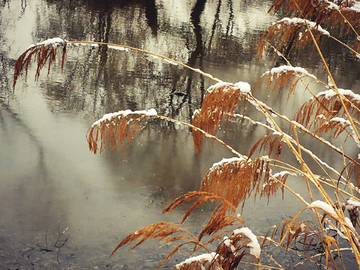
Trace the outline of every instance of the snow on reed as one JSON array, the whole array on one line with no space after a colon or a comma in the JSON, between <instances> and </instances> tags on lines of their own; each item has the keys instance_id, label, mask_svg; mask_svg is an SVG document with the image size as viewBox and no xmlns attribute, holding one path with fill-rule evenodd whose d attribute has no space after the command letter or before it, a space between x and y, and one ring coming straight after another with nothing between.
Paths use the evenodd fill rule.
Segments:
<instances>
[{"instance_id":1,"label":"snow on reed","mask_svg":"<svg viewBox=\"0 0 360 270\"><path fill-rule=\"evenodd\" d=\"M290 18L286 17L277 22L278 23L282 22L288 24L300 24L309 25L309 27L314 29L320 32L325 35L330 35L330 33L322 28L321 26L311 21L305 19L297 18Z\"/></svg>"},{"instance_id":2,"label":"snow on reed","mask_svg":"<svg viewBox=\"0 0 360 270\"><path fill-rule=\"evenodd\" d=\"M218 169L220 166L220 168L224 166L225 164L232 163L244 163L242 162L246 161L246 157L234 157L230 158L223 158L221 161L214 163L213 164L209 171L211 171L211 172Z\"/></svg>"},{"instance_id":3,"label":"snow on reed","mask_svg":"<svg viewBox=\"0 0 360 270\"><path fill-rule=\"evenodd\" d=\"M355 229L349 217L345 217L345 221L349 228L353 229L355 232Z\"/></svg>"},{"instance_id":4,"label":"snow on reed","mask_svg":"<svg viewBox=\"0 0 360 270\"><path fill-rule=\"evenodd\" d=\"M333 207L329 204L319 200L315 200L317 201L313 201L309 206L309 208L317 208L323 210L325 213L330 215L334 217L337 217L337 215Z\"/></svg>"},{"instance_id":5,"label":"snow on reed","mask_svg":"<svg viewBox=\"0 0 360 270\"><path fill-rule=\"evenodd\" d=\"M307 76L317 81L318 79L313 74L307 73L309 72L305 69L301 67L294 67L286 65L281 65L283 66L273 68L269 71L265 72L262 76L267 76L265 75L271 74L271 81L272 81L274 76L281 73L287 74L285 73L289 72L294 72L298 74L301 74L301 76Z\"/></svg>"},{"instance_id":6,"label":"snow on reed","mask_svg":"<svg viewBox=\"0 0 360 270\"><path fill-rule=\"evenodd\" d=\"M58 38L51 38L36 44L32 44L27 48L29 49L36 46L47 46L51 44L56 45L56 46L59 45L64 45L66 41L64 39Z\"/></svg>"},{"instance_id":7,"label":"snow on reed","mask_svg":"<svg viewBox=\"0 0 360 270\"><path fill-rule=\"evenodd\" d=\"M227 90L227 86L228 86L232 87L232 91L234 88L236 89L243 93L250 93L251 91L251 87L249 83L239 81L241 82L234 83L236 84L225 82L219 82L211 86L207 89L207 92L210 93L215 89L222 88L224 88L224 90Z\"/></svg>"},{"instance_id":8,"label":"snow on reed","mask_svg":"<svg viewBox=\"0 0 360 270\"><path fill-rule=\"evenodd\" d=\"M340 124L344 127L348 127L351 131L351 136L354 140L359 148L360 148L360 141L357 136L350 122L350 121L340 117L335 117L331 119L330 118L330 122L336 122Z\"/></svg>"},{"instance_id":9,"label":"snow on reed","mask_svg":"<svg viewBox=\"0 0 360 270\"><path fill-rule=\"evenodd\" d=\"M117 50L121 51L125 51L125 52L129 51L129 49L125 47L119 46L121 45L117 46L111 45L107 45L109 49Z\"/></svg>"},{"instance_id":10,"label":"snow on reed","mask_svg":"<svg viewBox=\"0 0 360 270\"><path fill-rule=\"evenodd\" d=\"M351 199L348 199L347 203L353 206L355 206L360 207L360 202L358 201L354 201L354 200L350 198Z\"/></svg>"},{"instance_id":11,"label":"snow on reed","mask_svg":"<svg viewBox=\"0 0 360 270\"><path fill-rule=\"evenodd\" d=\"M215 258L218 256L215 252L211 252L213 253L206 253L196 256L189 258L179 264L175 265L176 269L179 269L184 266L189 265L197 261L201 263L209 262L209 263Z\"/></svg>"},{"instance_id":12,"label":"snow on reed","mask_svg":"<svg viewBox=\"0 0 360 270\"><path fill-rule=\"evenodd\" d=\"M251 241L248 245L248 246L250 249L250 254L255 256L255 257L259 259L260 257L260 255L261 249L256 236L248 227L242 227L244 228L237 229L233 231L233 235L242 234L247 237Z\"/></svg>"},{"instance_id":13,"label":"snow on reed","mask_svg":"<svg viewBox=\"0 0 360 270\"><path fill-rule=\"evenodd\" d=\"M53 39L48 39L42 42L35 44L38 45L42 45L46 46L52 44L57 45L57 44L61 45L65 44L65 40L64 40L60 38L51 38Z\"/></svg>"},{"instance_id":14,"label":"snow on reed","mask_svg":"<svg viewBox=\"0 0 360 270\"><path fill-rule=\"evenodd\" d=\"M345 96L348 96L353 99L357 101L360 101L360 96L359 94L355 94L354 92L350 90L346 90L344 89L338 88L339 93ZM317 97L323 96L327 99L329 100L330 99L334 96L336 96L336 92L333 90L328 90L320 92L317 95Z\"/></svg>"},{"instance_id":15,"label":"snow on reed","mask_svg":"<svg viewBox=\"0 0 360 270\"><path fill-rule=\"evenodd\" d=\"M353 6L351 7L350 8L350 9L360 13L360 3L359 2L355 2Z\"/></svg>"},{"instance_id":16,"label":"snow on reed","mask_svg":"<svg viewBox=\"0 0 360 270\"><path fill-rule=\"evenodd\" d=\"M121 117L125 117L131 114L140 114L146 116L155 116L157 115L157 111L154 109L151 109L147 110L141 110L137 111L125 110L112 113L106 114L100 119L93 123L92 127L93 127L99 124L104 121L109 121L113 118L119 117L118 118L120 119Z\"/></svg>"}]
</instances>

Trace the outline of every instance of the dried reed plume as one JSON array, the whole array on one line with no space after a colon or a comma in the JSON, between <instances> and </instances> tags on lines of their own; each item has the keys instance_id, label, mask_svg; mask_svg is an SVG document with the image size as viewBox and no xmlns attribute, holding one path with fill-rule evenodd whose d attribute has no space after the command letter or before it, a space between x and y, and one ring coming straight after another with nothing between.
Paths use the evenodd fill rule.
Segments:
<instances>
[{"instance_id":1,"label":"dried reed plume","mask_svg":"<svg viewBox=\"0 0 360 270\"><path fill-rule=\"evenodd\" d=\"M87 136L87 140L89 144L89 150L94 152L95 155L98 150L98 141L102 142L101 143L99 148L100 154L107 146L111 145L111 153L118 144L125 147L125 139L127 139L127 145L130 143L138 129L142 130L146 124L146 118L150 116L157 116L157 112L153 109L152 109L148 111L135 111L133 112L129 110L112 113L104 115L101 119L94 123L88 131Z\"/></svg>"},{"instance_id":2,"label":"dried reed plume","mask_svg":"<svg viewBox=\"0 0 360 270\"><path fill-rule=\"evenodd\" d=\"M260 258L260 246L257 240L255 235L247 227L243 227L233 231L229 237L225 236L221 242L219 243L215 252L203 254L189 258L174 267L179 270L191 269L195 269L204 270L204 269L211 270L222 269L231 270L236 269L239 264L246 255L249 255L259 260Z\"/></svg>"},{"instance_id":3,"label":"dried reed plume","mask_svg":"<svg viewBox=\"0 0 360 270\"><path fill-rule=\"evenodd\" d=\"M288 57L291 49L294 48L299 50L312 42L311 33L307 30L308 25L314 33L316 40L318 40L323 35L329 36L329 32L323 29L318 25L310 21L304 19L296 18L283 18L268 28L266 32L261 36L258 44L258 48L259 52L258 59L261 58L265 50L265 46L269 43L276 44L275 46L278 51L282 51L282 47L285 49L284 56Z\"/></svg>"},{"instance_id":4,"label":"dried reed plume","mask_svg":"<svg viewBox=\"0 0 360 270\"><path fill-rule=\"evenodd\" d=\"M292 0L288 1L284 0L274 0L269 10L269 13L272 9L275 13L283 7L285 12L290 16L298 14L298 17L314 21L317 25L324 24L331 26L329 27L341 26L341 33L347 34L351 29L351 25L356 29L358 29L360 25L359 16L359 11L353 8L355 1L349 0L327 0L329 1L315 0L310 1L306 0Z\"/></svg>"},{"instance_id":5,"label":"dried reed plume","mask_svg":"<svg viewBox=\"0 0 360 270\"><path fill-rule=\"evenodd\" d=\"M284 141L282 138L283 136L277 133L273 133L264 136L257 141L253 146L250 151L249 156L250 157L252 156L257 148L259 148L259 151L265 150L268 144L268 156L271 156L274 152L274 150L276 150L275 154L275 158L276 160L280 156Z\"/></svg>"},{"instance_id":6,"label":"dried reed plume","mask_svg":"<svg viewBox=\"0 0 360 270\"><path fill-rule=\"evenodd\" d=\"M20 56L15 63L13 82L13 89L15 87L17 80L20 75L22 70L25 69L26 75L27 77L29 67L31 63L32 58L34 57L37 64L37 68L35 76L35 80L39 78L41 70L45 65L48 60L48 74L50 73L50 69L51 65L55 62L57 50L59 46L62 47L62 59L61 68L63 69L67 48L67 43L65 40L58 38L54 38L31 46L22 54Z\"/></svg>"},{"instance_id":7,"label":"dried reed plume","mask_svg":"<svg viewBox=\"0 0 360 270\"><path fill-rule=\"evenodd\" d=\"M232 116L233 112L234 112L239 101L243 99L245 103L247 95L250 91L250 84L241 82L235 84L220 82L210 87L206 92L203 101L201 109L194 112L192 119L192 125L193 125L213 135L215 134L215 128L220 125L223 120L228 121ZM193 129L193 136L195 148L200 157L201 151L201 147L204 137L203 133Z\"/></svg>"},{"instance_id":8,"label":"dried reed plume","mask_svg":"<svg viewBox=\"0 0 360 270\"><path fill-rule=\"evenodd\" d=\"M270 177L269 161L265 158L258 158L253 160L241 158L232 158L230 159L224 159L212 166L204 177L200 185L200 191L211 193L221 197L230 202L235 207L236 207L255 191L255 195L260 192L260 183L262 178L267 179Z\"/></svg>"},{"instance_id":9,"label":"dried reed plume","mask_svg":"<svg viewBox=\"0 0 360 270\"><path fill-rule=\"evenodd\" d=\"M346 121L347 117L340 99L342 99L345 105L347 110L353 119L359 119L360 113L360 95L358 95L349 90L338 89L341 96L337 95L334 90L328 90L317 94L315 98L312 98L303 104L299 109L295 117L296 121L309 128L312 126L315 128L315 133L323 132L334 131L334 138L335 138L348 128L352 126Z\"/></svg>"},{"instance_id":10,"label":"dried reed plume","mask_svg":"<svg viewBox=\"0 0 360 270\"><path fill-rule=\"evenodd\" d=\"M309 78L313 81L317 81L317 78L312 74L308 73L305 69L300 67L284 66L273 68L269 71L265 72L257 81L254 86L254 90L259 88L265 80L265 86L268 90L271 86L271 90L273 93L276 89L281 94L286 86L289 85L288 98L294 92L297 85L299 81L303 82L303 78Z\"/></svg>"},{"instance_id":11,"label":"dried reed plume","mask_svg":"<svg viewBox=\"0 0 360 270\"><path fill-rule=\"evenodd\" d=\"M293 247L296 247L298 243L301 243L302 247L306 253L308 251L312 248L317 245L318 242L321 241L321 234L314 223L310 221L303 221L296 219L291 218L283 221L274 226L265 234L264 239L261 244L263 248L267 244L272 245L278 236L280 241L285 242L285 249L291 249L291 243L293 243ZM281 233L278 235L279 228ZM277 243L278 241L275 241Z\"/></svg>"}]
</instances>

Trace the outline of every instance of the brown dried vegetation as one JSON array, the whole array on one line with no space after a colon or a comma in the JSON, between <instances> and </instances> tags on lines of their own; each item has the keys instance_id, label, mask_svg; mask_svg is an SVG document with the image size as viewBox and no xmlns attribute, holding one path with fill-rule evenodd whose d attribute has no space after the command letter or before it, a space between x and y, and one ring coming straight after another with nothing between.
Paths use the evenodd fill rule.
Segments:
<instances>
[{"instance_id":1,"label":"brown dried vegetation","mask_svg":"<svg viewBox=\"0 0 360 270\"><path fill-rule=\"evenodd\" d=\"M33 58L36 58L33 60L37 62L37 67L35 76L35 80L39 78L41 70L45 65L48 61L48 74L50 73L50 69L51 65L55 63L58 46L63 46L62 53L62 59L61 68L63 68L66 54L67 46L67 41L61 41L63 42L58 42L46 44L41 44L34 45L30 47L19 57L15 63L14 71L13 84L14 89L17 81L17 80L20 75L22 70L25 69L25 76L27 76L29 67Z\"/></svg>"},{"instance_id":2,"label":"brown dried vegetation","mask_svg":"<svg viewBox=\"0 0 360 270\"><path fill-rule=\"evenodd\" d=\"M99 149L100 154L107 146L111 145L111 152L114 150L117 144L121 145L123 148L129 144L132 140L136 132L137 131L141 132L146 126L147 120L148 115L143 113L127 113L121 111L118 113L114 114L110 117L103 120L95 124L89 129L86 137L89 145L89 150L94 152L95 155ZM100 145L98 148L98 141L100 141ZM126 140L128 142L125 144Z\"/></svg>"},{"instance_id":3,"label":"brown dried vegetation","mask_svg":"<svg viewBox=\"0 0 360 270\"><path fill-rule=\"evenodd\" d=\"M350 123L346 122L337 121L338 118L344 118L346 121L347 117L344 108L340 99L341 98L346 108L350 115L354 120L358 120L360 115L360 100L352 93L342 92L342 96L337 95L332 89L324 92L319 93L316 97L309 100L301 106L296 114L295 119L297 122L309 128L312 127L315 129L315 133L334 131L333 137L335 138L348 128Z\"/></svg>"},{"instance_id":4,"label":"brown dried vegetation","mask_svg":"<svg viewBox=\"0 0 360 270\"><path fill-rule=\"evenodd\" d=\"M288 57L291 49L295 49L299 50L303 48L307 45L312 43L312 38L310 33L305 22L300 22L294 23L284 20L276 23L269 27L265 33L261 36L258 45L258 49L259 53L258 58L259 60L261 58L265 50L265 46L269 43L276 44L276 48L280 51L285 47L285 51L284 53L285 57ZM318 32L316 28L312 28L317 41L323 34L323 32L319 31Z\"/></svg>"},{"instance_id":5,"label":"brown dried vegetation","mask_svg":"<svg viewBox=\"0 0 360 270\"><path fill-rule=\"evenodd\" d=\"M305 74L299 70L291 69L291 67L287 67L287 69L280 69L278 72L276 67L270 71L265 72L257 81L254 86L253 91L260 88L263 83L265 83L265 88L268 89L271 87L271 92L278 91L281 96L287 85L288 98L289 100L290 95L294 93L295 90L298 83L300 82L304 83L303 78L310 78L313 80L315 79L313 75Z\"/></svg>"},{"instance_id":6,"label":"brown dried vegetation","mask_svg":"<svg viewBox=\"0 0 360 270\"><path fill-rule=\"evenodd\" d=\"M218 83L208 89L204 97L201 109L195 112L192 118L192 125L193 125L213 135L215 134L215 128L219 126L223 120L227 121L232 118L232 115L240 100L243 100L245 106L246 98L246 93L244 93L237 87L233 84L229 83ZM200 132L193 129L193 137L195 148L200 157L201 152L201 148L202 142L205 136Z\"/></svg>"},{"instance_id":7,"label":"brown dried vegetation","mask_svg":"<svg viewBox=\"0 0 360 270\"><path fill-rule=\"evenodd\" d=\"M351 0L328 0L330 1L314 0L310 1L306 0L289 0L291 1L283 0L274 0L271 7L269 11L278 12L282 7L287 14L287 16L296 16L300 18L308 19L314 21L317 25L324 24L328 25L333 28L339 25L342 33L347 34L351 29L351 25L356 29L360 28L360 23L358 19L359 13L355 10L351 9L355 2ZM343 20L345 16L346 20ZM336 4L338 7L337 9Z\"/></svg>"},{"instance_id":8,"label":"brown dried vegetation","mask_svg":"<svg viewBox=\"0 0 360 270\"><path fill-rule=\"evenodd\" d=\"M262 246L269 245L273 245L274 243L283 242L286 249L291 248L291 243L293 243L293 247L295 247L300 243L306 254L314 245L315 247L322 236L315 225L310 221L302 221L295 219L287 219L274 226L266 234L262 242ZM276 237L279 237L279 241L275 241ZM278 235L279 228L281 233Z\"/></svg>"}]
</instances>

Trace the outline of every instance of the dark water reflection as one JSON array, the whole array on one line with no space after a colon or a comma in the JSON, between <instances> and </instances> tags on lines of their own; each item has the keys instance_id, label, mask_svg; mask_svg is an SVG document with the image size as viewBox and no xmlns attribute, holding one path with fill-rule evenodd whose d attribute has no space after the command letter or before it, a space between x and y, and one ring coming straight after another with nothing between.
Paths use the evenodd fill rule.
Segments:
<instances>
[{"instance_id":1,"label":"dark water reflection","mask_svg":"<svg viewBox=\"0 0 360 270\"><path fill-rule=\"evenodd\" d=\"M69 49L64 72L58 66L53 68L50 75L42 74L38 82L33 81L34 69L29 70L29 80L20 80L14 94L11 87L14 61L30 44L57 36L71 40L93 40L134 46L164 55L201 69L225 81L246 81L253 84L263 72L275 64L272 58L256 62L254 43L260 32L276 18L266 13L269 3L265 1L110 1L56 1L1 1L0 6L0 58L1 62L0 75L0 179L0 268L21 269L140 269L153 269L170 249L165 245L158 249L149 248L158 243L151 243L129 253L124 249L109 259L109 255L120 239L137 228L161 220L180 221L182 211L162 216L161 211L172 199L188 191L197 189L202 177L213 163L232 154L218 145L206 144L201 159L194 153L192 139L189 130L170 123L156 122L123 153L118 149L110 156L108 152L96 157L88 151L85 135L91 123L106 113L126 109L143 109L156 108L159 113L188 122L193 112L200 107L205 89L213 83L192 72L143 54L112 50L105 47L92 47L82 46ZM247 204L244 212L245 220L255 231L263 233L272 225L294 213L302 205L284 204L278 196L265 208L266 201ZM245 154L263 131L243 123L230 126L221 137ZM352 62L346 73L352 80L340 79L349 89L359 85L358 62ZM306 97L302 92L288 106L284 106L286 97L279 97L274 104L283 113L303 102ZM189 219L188 226L190 231L204 224L206 207ZM323 75L317 60L300 58L301 65ZM336 162L335 156L326 156L326 150L319 147L318 151L323 153L327 162ZM260 92L256 94L268 102L268 93ZM294 187L303 185L294 180Z\"/></svg>"}]
</instances>

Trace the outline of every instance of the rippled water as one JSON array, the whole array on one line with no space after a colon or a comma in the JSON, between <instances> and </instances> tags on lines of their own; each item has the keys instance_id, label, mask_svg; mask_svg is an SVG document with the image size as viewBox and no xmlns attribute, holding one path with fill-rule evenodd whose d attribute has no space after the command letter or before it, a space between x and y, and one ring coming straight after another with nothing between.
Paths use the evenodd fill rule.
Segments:
<instances>
[{"instance_id":1,"label":"rippled water","mask_svg":"<svg viewBox=\"0 0 360 270\"><path fill-rule=\"evenodd\" d=\"M95 48L84 46L69 48L64 71L58 66L52 68L50 75L44 70L38 81L34 81L35 68L30 69L28 79L21 78L13 93L12 86L13 64L19 55L31 44L53 37L59 37L71 40L93 40L134 46L170 57L205 71L225 81L246 81L252 84L276 62L271 58L257 62L254 44L260 32L277 17L266 13L270 3L264 1L143 1L40 1L10 1L0 2L0 58L1 62L0 109L0 267L4 269L154 269L171 249L154 241L129 252L125 247L109 258L120 239L139 227L158 221L180 221L183 214L181 210L163 216L162 210L172 199L190 190L197 190L200 182L210 166L224 157L231 157L231 153L218 145L207 143L200 159L194 151L191 134L188 129L166 123L154 125L128 147L127 151L115 150L112 155L106 151L101 155L89 153L85 135L91 124L105 113L126 109L139 110L155 108L159 113L188 122L194 110L200 107L203 93L212 82L192 72L140 53L113 51L103 47ZM279 195L265 208L266 201L245 204L244 216L248 225L257 232L264 233L270 226L287 217L303 206L290 202L284 204ZM247 124L229 125L222 137L245 154L263 131ZM194 234L205 222L209 208L205 205L186 225ZM340 76L340 81L345 89L359 84L358 73L350 62L347 77ZM283 112L299 105L307 97L301 92L290 106L285 104L286 97L273 102ZM303 65L323 75L317 59L297 59ZM259 92L259 96L268 99L268 93ZM301 187L302 183L295 181L291 185ZM325 159L331 163L335 158L330 156ZM176 258L164 266L169 268Z\"/></svg>"}]
</instances>

